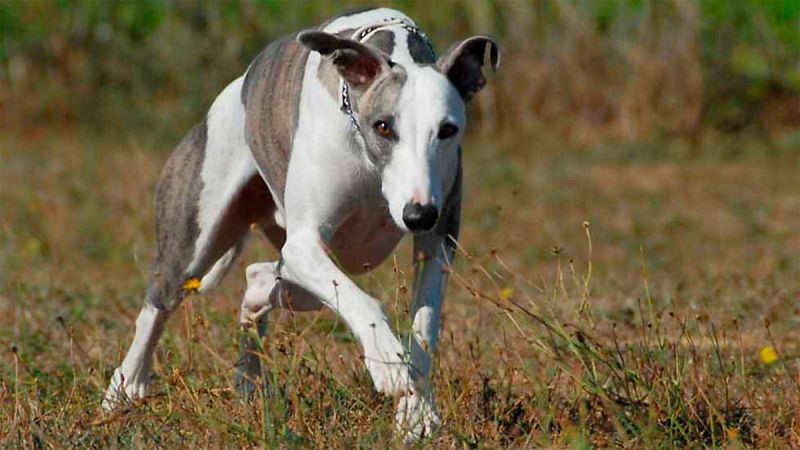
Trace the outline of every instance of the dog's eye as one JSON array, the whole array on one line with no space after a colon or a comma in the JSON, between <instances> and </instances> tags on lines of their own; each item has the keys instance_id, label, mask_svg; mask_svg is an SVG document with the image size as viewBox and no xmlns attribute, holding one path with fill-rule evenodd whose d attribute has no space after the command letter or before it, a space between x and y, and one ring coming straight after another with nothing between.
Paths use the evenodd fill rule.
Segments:
<instances>
[{"instance_id":1,"label":"dog's eye","mask_svg":"<svg viewBox=\"0 0 800 450\"><path fill-rule=\"evenodd\" d=\"M458 127L452 124L448 123L443 125L440 129L438 133L438 139L442 140L450 138L454 136L458 131Z\"/></svg>"},{"instance_id":2,"label":"dog's eye","mask_svg":"<svg viewBox=\"0 0 800 450\"><path fill-rule=\"evenodd\" d=\"M383 137L388 139L394 137L394 132L390 124L384 121L380 120L373 123L373 127L379 135Z\"/></svg>"}]
</instances>

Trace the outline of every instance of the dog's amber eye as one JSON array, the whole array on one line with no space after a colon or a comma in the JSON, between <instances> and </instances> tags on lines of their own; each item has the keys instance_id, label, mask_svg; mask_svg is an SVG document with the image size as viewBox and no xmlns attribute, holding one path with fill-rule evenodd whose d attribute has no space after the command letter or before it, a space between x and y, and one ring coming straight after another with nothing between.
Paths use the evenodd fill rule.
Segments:
<instances>
[{"instance_id":1,"label":"dog's amber eye","mask_svg":"<svg viewBox=\"0 0 800 450\"><path fill-rule=\"evenodd\" d=\"M442 140L447 139L454 136L458 131L458 127L452 124L443 124L438 133L438 139Z\"/></svg>"},{"instance_id":2,"label":"dog's amber eye","mask_svg":"<svg viewBox=\"0 0 800 450\"><path fill-rule=\"evenodd\" d=\"M372 126L378 134L385 138L391 138L394 136L394 132L391 127L387 122L379 120Z\"/></svg>"}]
</instances>

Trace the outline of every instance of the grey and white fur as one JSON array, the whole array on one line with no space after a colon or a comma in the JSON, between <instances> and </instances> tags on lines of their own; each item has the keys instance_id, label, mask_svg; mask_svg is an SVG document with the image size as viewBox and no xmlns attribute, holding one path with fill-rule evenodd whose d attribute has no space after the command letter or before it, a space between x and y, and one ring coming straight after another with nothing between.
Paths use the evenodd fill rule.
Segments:
<instances>
[{"instance_id":1,"label":"grey and white fur","mask_svg":"<svg viewBox=\"0 0 800 450\"><path fill-rule=\"evenodd\" d=\"M256 327L263 336L268 312L276 307L304 311L327 307L339 314L362 345L365 364L377 390L398 397L396 428L406 441L430 434L439 423L430 382L431 359L436 349L442 299L459 229L461 202L461 142L466 123L465 104L487 83L481 70L488 50L490 64L495 71L499 62L498 45L485 35L459 41L437 59L429 41L412 20L399 11L383 8L346 13L316 28L285 37L266 46L243 75L229 84L215 100L204 120L190 131L166 162L157 191L157 254L131 348L112 378L102 406L108 411L143 395L149 382L154 349L170 314L190 292L184 287L187 280L199 279L201 293L215 286L236 260L248 231L254 223L280 252L279 261L252 264L246 268L247 287L242 303L240 321L242 328ZM405 347L393 332L379 302L359 288L347 275L366 272L380 264L408 231L414 235L414 275L411 337ZM242 339L236 382L241 393L251 393L261 372L252 340Z\"/></svg>"}]
</instances>

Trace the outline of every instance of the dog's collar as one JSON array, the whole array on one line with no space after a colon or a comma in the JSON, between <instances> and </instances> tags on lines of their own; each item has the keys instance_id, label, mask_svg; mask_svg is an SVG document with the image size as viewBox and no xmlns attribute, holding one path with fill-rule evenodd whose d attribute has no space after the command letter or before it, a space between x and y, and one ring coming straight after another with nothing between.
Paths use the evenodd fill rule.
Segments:
<instances>
[{"instance_id":1,"label":"dog's collar","mask_svg":"<svg viewBox=\"0 0 800 450\"><path fill-rule=\"evenodd\" d=\"M351 123L357 132L361 135L361 128L357 118L353 110L352 104L349 93L349 88L347 83L343 80L341 80L341 111L345 113L348 117Z\"/></svg>"},{"instance_id":2,"label":"dog's collar","mask_svg":"<svg viewBox=\"0 0 800 450\"><path fill-rule=\"evenodd\" d=\"M415 23L405 18L395 18L389 17L382 20L380 23L364 26L356 30L351 37L351 39L362 42L368 39L373 33L385 28L399 25L410 33L418 34L424 38L426 42L428 41L427 36L417 27Z\"/></svg>"}]
</instances>

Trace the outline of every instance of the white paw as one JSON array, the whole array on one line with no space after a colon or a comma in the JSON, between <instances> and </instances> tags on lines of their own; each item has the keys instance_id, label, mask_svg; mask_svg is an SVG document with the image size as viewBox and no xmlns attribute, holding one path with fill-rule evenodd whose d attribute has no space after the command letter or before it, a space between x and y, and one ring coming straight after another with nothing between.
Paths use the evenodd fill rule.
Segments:
<instances>
[{"instance_id":1,"label":"white paw","mask_svg":"<svg viewBox=\"0 0 800 450\"><path fill-rule=\"evenodd\" d=\"M407 361L403 347L397 339L391 333L375 334L369 344L364 346L364 356L365 364L372 378L376 390L386 394L404 394L411 391L412 385L411 368Z\"/></svg>"},{"instance_id":2,"label":"white paw","mask_svg":"<svg viewBox=\"0 0 800 450\"><path fill-rule=\"evenodd\" d=\"M411 393L400 398L397 405L397 410L395 420L395 433L403 438L403 442L407 444L413 443L418 441L424 437L430 437L438 428L441 422L434 405L432 395L423 395L415 393Z\"/></svg>"},{"instance_id":3,"label":"white paw","mask_svg":"<svg viewBox=\"0 0 800 450\"><path fill-rule=\"evenodd\" d=\"M389 358L385 356L381 357L370 357L365 355L365 363L373 381L374 386L377 391L387 394L404 393L409 392L411 385L411 379L409 367L400 357L396 357L393 361Z\"/></svg>"},{"instance_id":4,"label":"white paw","mask_svg":"<svg viewBox=\"0 0 800 450\"><path fill-rule=\"evenodd\" d=\"M272 308L269 302L269 292L255 292L251 289L248 289L245 294L242 304L240 316L240 325L248 327L257 322L260 317L269 312Z\"/></svg>"},{"instance_id":5,"label":"white paw","mask_svg":"<svg viewBox=\"0 0 800 450\"><path fill-rule=\"evenodd\" d=\"M131 403L135 399L144 398L147 387L149 383L149 376L146 380L140 379L125 380L122 373L121 369L117 368L113 375L101 405L104 411L111 412Z\"/></svg>"},{"instance_id":6,"label":"white paw","mask_svg":"<svg viewBox=\"0 0 800 450\"><path fill-rule=\"evenodd\" d=\"M246 272L247 286L242 303L240 318L240 324L244 326L249 326L257 321L260 317L271 309L270 296L275 285L275 277L272 270L274 265L273 263L256 263L248 266Z\"/></svg>"}]
</instances>

